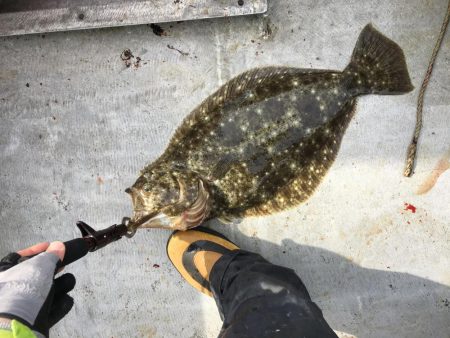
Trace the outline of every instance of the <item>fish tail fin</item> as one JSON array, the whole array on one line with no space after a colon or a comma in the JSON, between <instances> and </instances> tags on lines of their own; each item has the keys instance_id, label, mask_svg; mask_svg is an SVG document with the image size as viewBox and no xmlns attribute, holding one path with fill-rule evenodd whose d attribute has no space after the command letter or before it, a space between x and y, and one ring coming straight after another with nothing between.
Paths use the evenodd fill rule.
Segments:
<instances>
[{"instance_id":1,"label":"fish tail fin","mask_svg":"<svg viewBox=\"0 0 450 338\"><path fill-rule=\"evenodd\" d=\"M389 95L407 93L414 89L410 79L403 51L395 42L389 39L379 32L369 23L360 34L352 55L351 62L344 71L344 77L348 89L356 95L369 94L376 94Z\"/></svg>"}]
</instances>

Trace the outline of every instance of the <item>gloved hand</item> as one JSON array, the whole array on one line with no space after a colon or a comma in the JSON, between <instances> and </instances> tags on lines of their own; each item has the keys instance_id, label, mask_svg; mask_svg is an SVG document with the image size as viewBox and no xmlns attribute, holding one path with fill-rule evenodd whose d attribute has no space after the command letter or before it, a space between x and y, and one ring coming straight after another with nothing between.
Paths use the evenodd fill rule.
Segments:
<instances>
[{"instance_id":1,"label":"gloved hand","mask_svg":"<svg viewBox=\"0 0 450 338\"><path fill-rule=\"evenodd\" d=\"M18 320L34 331L48 337L50 328L65 316L72 309L74 299L66 294L75 287L75 277L69 273L65 274L58 278L54 279L65 253L65 248L63 242L55 242L51 243L41 243L24 250L9 254L0 261L0 317ZM22 257L39 254L27 260Z\"/></svg>"}]
</instances>

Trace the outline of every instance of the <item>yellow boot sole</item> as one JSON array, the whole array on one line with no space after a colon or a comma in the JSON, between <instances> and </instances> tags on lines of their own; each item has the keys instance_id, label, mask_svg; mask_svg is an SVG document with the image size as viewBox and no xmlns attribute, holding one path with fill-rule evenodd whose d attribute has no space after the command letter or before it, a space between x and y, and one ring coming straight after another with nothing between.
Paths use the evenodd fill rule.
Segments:
<instances>
[{"instance_id":1,"label":"yellow boot sole","mask_svg":"<svg viewBox=\"0 0 450 338\"><path fill-rule=\"evenodd\" d=\"M209 284L209 280L205 279L200 272L201 268L195 265L195 255L202 251L210 251L223 254L240 248L230 241L224 236L210 229L202 227L196 227L195 229L184 231L177 231L172 234L168 240L166 249L169 259L184 279L191 285L199 291L209 296L213 296Z\"/></svg>"}]
</instances>

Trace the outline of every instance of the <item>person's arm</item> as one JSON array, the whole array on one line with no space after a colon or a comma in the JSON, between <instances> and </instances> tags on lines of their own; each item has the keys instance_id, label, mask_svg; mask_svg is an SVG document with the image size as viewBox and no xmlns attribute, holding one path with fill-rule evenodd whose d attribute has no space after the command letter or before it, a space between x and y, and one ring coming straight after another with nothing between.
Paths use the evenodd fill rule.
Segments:
<instances>
[{"instance_id":1,"label":"person's arm","mask_svg":"<svg viewBox=\"0 0 450 338\"><path fill-rule=\"evenodd\" d=\"M60 263L64 257L65 251L64 243L59 242L41 243L27 249L8 254L0 262L0 338L11 337L19 338L42 337L48 337L50 328L66 315L73 306L73 299L66 294L75 286L75 277L71 274L66 274L54 280L54 278ZM24 259L24 257L36 255L29 259Z\"/></svg>"}]
</instances>

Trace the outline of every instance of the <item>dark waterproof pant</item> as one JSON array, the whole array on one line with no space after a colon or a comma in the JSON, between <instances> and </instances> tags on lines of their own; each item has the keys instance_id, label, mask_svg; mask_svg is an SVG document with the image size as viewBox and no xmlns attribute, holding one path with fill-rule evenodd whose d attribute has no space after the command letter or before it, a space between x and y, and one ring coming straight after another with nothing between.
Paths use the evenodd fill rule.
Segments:
<instances>
[{"instance_id":1,"label":"dark waterproof pant","mask_svg":"<svg viewBox=\"0 0 450 338\"><path fill-rule=\"evenodd\" d=\"M214 266L210 274L210 284L224 325L218 337L225 338L245 337L260 338L272 337L319 338L337 337L325 320L320 309L311 299L305 286L293 270L269 263L259 255L241 250L237 250L226 254L220 258Z\"/></svg>"}]
</instances>

